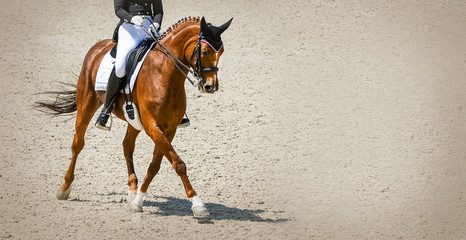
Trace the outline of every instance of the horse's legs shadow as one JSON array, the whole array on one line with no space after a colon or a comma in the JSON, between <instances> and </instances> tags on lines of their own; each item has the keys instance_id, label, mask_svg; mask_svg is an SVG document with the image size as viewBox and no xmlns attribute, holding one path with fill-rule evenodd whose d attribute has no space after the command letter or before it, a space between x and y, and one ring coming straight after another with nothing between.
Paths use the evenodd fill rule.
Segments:
<instances>
[{"instance_id":1,"label":"horse's legs shadow","mask_svg":"<svg viewBox=\"0 0 466 240\"><path fill-rule=\"evenodd\" d=\"M244 221L277 223L289 221L289 219L273 219L263 218L257 215L266 211L259 209L255 210L234 208L235 207L228 207L220 204L212 203L204 203L210 213L210 217L206 219L201 219L199 223L213 223L209 220L231 220ZM152 201L144 200L144 207L156 207L159 209L150 213L152 214L166 216L192 216L191 207L192 203L188 200L171 197L166 197L156 196L156 200ZM152 210L145 208L147 212Z\"/></svg>"},{"instance_id":2,"label":"horse's legs shadow","mask_svg":"<svg viewBox=\"0 0 466 240\"><path fill-rule=\"evenodd\" d=\"M198 219L198 223L209 224L213 224L212 220L232 220L241 221L262 222L279 223L288 221L291 219L282 218L276 219L264 218L258 215L266 211L259 209L253 210L236 208L214 203L204 203L210 213L210 217L205 219ZM151 214L163 216L186 216L190 217L193 216L191 209L192 204L189 200L172 197L153 196L148 199L144 200L143 206L145 211ZM102 198L101 202L111 204L117 203L122 204L128 204L127 195L124 193L111 192L106 194L97 194ZM70 201L85 202L90 202L92 201L81 197L70 198Z\"/></svg>"}]
</instances>

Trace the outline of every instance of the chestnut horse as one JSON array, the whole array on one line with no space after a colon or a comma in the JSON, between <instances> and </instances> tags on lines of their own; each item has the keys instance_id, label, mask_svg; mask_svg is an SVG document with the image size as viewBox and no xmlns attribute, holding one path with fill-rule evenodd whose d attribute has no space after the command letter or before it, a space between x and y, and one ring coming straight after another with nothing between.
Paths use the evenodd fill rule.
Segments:
<instances>
[{"instance_id":1,"label":"chestnut horse","mask_svg":"<svg viewBox=\"0 0 466 240\"><path fill-rule=\"evenodd\" d=\"M133 197L130 203L130 210L134 212L142 212L143 199L150 183L159 170L163 156L167 158L180 178L184 186L188 199L192 201L192 210L195 217L204 217L210 215L203 203L194 190L188 178L185 164L175 150L171 144L176 132L177 127L183 118L186 108L185 80L191 66L199 82L198 87L201 92L213 93L218 90L217 65L220 57L224 50L220 36L229 26L232 20L218 27L206 23L204 18L200 19L188 17L179 21L171 27L158 39L160 44L150 51L142 66L133 91L134 103L137 107L144 130L155 144L152 161L148 167L147 174L139 188L133 164L133 155L136 138L140 132L128 124L126 135L123 141L123 147L128 169L128 181L129 189L128 194ZM62 200L67 199L70 193L73 180L77 157L84 146L84 137L87 128L94 114L105 98L105 92L94 91L97 72L99 65L105 54L113 48L115 44L110 40L104 40L95 44L88 52L84 60L75 91L61 92L55 103L38 103L38 107L45 107L57 114L70 113L77 111L74 140L72 144L72 155L70 164L56 198ZM125 121L123 106L125 97L121 93L114 102L113 115Z\"/></svg>"}]
</instances>

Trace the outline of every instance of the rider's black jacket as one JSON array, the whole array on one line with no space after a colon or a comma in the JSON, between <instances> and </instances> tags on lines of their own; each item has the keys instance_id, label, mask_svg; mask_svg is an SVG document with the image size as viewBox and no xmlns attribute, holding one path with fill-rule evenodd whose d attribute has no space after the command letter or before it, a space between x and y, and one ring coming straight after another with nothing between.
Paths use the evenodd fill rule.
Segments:
<instances>
[{"instance_id":1,"label":"rider's black jacket","mask_svg":"<svg viewBox=\"0 0 466 240\"><path fill-rule=\"evenodd\" d=\"M126 22L130 22L132 17L136 15L147 15L152 17L153 21L161 25L163 16L163 8L161 0L114 0L115 13L120 19Z\"/></svg>"}]
</instances>

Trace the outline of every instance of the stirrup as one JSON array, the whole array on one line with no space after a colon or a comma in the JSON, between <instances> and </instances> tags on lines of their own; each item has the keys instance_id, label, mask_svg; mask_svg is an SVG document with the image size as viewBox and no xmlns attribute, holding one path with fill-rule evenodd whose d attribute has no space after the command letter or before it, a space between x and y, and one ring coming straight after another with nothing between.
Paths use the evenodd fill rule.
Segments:
<instances>
[{"instance_id":1,"label":"stirrup","mask_svg":"<svg viewBox=\"0 0 466 240\"><path fill-rule=\"evenodd\" d=\"M103 110L99 115L96 122L95 126L99 129L103 130L110 131L112 125L112 121L111 112L110 114L105 112L104 109ZM111 119L110 120L110 121L107 120ZM108 126L107 124L108 122Z\"/></svg>"}]
</instances>

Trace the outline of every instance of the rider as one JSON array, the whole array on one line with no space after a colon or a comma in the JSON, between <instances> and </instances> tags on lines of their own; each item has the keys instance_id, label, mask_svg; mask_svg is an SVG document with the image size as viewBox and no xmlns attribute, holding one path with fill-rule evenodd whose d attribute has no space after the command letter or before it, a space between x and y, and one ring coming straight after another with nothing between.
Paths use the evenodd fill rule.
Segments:
<instances>
[{"instance_id":1,"label":"rider","mask_svg":"<svg viewBox=\"0 0 466 240\"><path fill-rule=\"evenodd\" d=\"M163 12L162 0L114 0L115 13L120 19L118 30L118 40L115 64L108 81L104 106L98 117L96 124L97 127L104 130L110 130L110 127L106 125L113 108L113 101L125 80L127 56L131 50L135 49L140 43L144 39L148 37L147 29L157 37L162 22Z\"/></svg>"}]
</instances>

